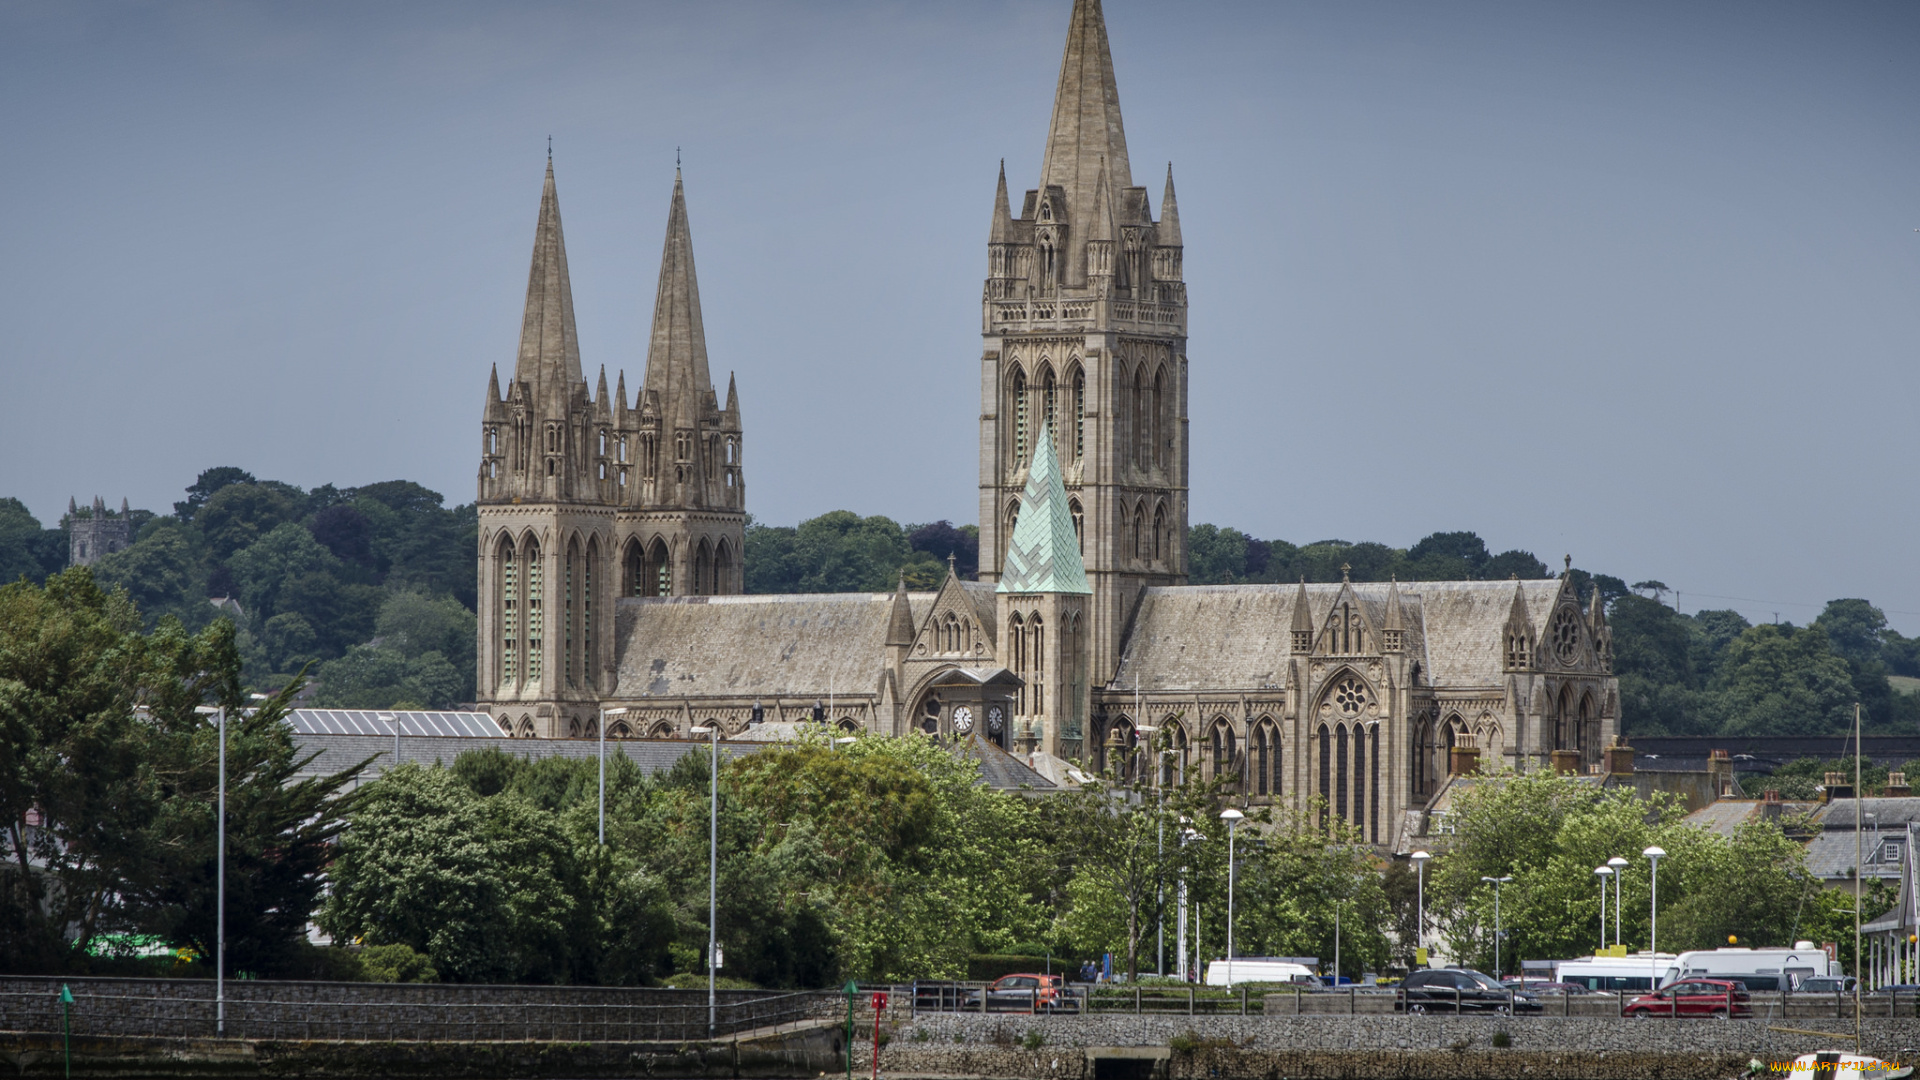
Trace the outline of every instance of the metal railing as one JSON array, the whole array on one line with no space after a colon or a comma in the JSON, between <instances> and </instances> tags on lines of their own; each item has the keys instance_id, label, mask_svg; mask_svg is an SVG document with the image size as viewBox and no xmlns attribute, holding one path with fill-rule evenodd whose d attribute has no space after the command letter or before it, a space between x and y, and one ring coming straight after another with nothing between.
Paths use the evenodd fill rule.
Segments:
<instances>
[{"instance_id":1,"label":"metal railing","mask_svg":"<svg viewBox=\"0 0 1920 1080\"><path fill-rule=\"evenodd\" d=\"M709 1017L704 991L431 985L275 983L230 983L225 1023L228 1038L268 1040L431 1041L693 1041L707 1038ZM127 979L100 986L82 980L0 979L0 1030L56 1034L62 1031L61 986L70 986L74 999L66 1014L75 1036L210 1037L216 1033L213 986L196 981L154 981L145 987ZM726 1035L804 1021L818 1014L823 991L774 994L734 992L714 1006L714 1035Z\"/></svg>"}]
</instances>

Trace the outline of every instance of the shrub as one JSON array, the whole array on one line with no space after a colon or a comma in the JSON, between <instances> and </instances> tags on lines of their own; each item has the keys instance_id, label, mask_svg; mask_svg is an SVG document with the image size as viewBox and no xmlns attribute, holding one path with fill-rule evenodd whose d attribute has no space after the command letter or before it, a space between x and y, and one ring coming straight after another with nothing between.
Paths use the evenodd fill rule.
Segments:
<instances>
[{"instance_id":1,"label":"shrub","mask_svg":"<svg viewBox=\"0 0 1920 1080\"><path fill-rule=\"evenodd\" d=\"M1029 1051L1036 1051L1046 1044L1045 1032L1037 1028L1027 1030L1019 1045Z\"/></svg>"},{"instance_id":2,"label":"shrub","mask_svg":"<svg viewBox=\"0 0 1920 1080\"><path fill-rule=\"evenodd\" d=\"M1491 1045L1495 1048L1509 1048L1512 1044L1511 1035L1505 1030L1497 1030L1491 1037Z\"/></svg>"}]
</instances>

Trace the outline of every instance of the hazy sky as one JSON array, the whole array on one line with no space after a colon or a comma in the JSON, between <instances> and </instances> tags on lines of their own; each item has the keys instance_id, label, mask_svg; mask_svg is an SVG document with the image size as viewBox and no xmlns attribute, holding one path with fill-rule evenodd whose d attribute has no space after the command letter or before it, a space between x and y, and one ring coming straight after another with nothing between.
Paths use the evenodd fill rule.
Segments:
<instances>
[{"instance_id":1,"label":"hazy sky","mask_svg":"<svg viewBox=\"0 0 1920 1080\"><path fill-rule=\"evenodd\" d=\"M780 524L840 507L907 521L976 519L980 297L996 164L1004 156L1014 195L1035 184L1070 2L999 3L0 5L0 265L0 486L51 523L74 494L165 510L201 469L226 463L305 486L407 478L470 502L488 366L512 369L548 135L552 138L585 364L639 378L677 147L681 147L714 377L739 373L750 511ZM1179 186L1191 307L1192 517L1300 543L1332 537L1406 545L1432 530L1475 529L1492 545L1682 589L1682 603L1805 622L1832 596L1868 596L1909 633L1920 631L1916 418L1920 363L1920 4L1159 3L1108 0L1107 14L1136 182L1154 190L1169 159Z\"/></svg>"}]
</instances>

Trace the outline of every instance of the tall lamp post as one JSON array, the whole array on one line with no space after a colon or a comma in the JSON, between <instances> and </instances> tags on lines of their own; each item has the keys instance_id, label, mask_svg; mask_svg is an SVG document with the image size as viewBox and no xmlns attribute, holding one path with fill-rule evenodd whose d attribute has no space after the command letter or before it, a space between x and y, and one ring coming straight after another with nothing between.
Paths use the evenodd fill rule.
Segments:
<instances>
[{"instance_id":1,"label":"tall lamp post","mask_svg":"<svg viewBox=\"0 0 1920 1080\"><path fill-rule=\"evenodd\" d=\"M690 727L690 733L710 736L710 852L709 945L707 956L708 975L709 1037L714 1037L717 1029L715 982L717 963L716 919L717 915L717 746L719 727L718 722L705 726Z\"/></svg>"},{"instance_id":2,"label":"tall lamp post","mask_svg":"<svg viewBox=\"0 0 1920 1080\"><path fill-rule=\"evenodd\" d=\"M1425 865L1432 857L1430 853L1424 850L1417 850L1410 855L1417 868L1417 908L1416 949L1423 953L1426 947L1424 941L1424 883Z\"/></svg>"},{"instance_id":3,"label":"tall lamp post","mask_svg":"<svg viewBox=\"0 0 1920 1080\"><path fill-rule=\"evenodd\" d=\"M1177 944L1177 974L1183 981L1189 978L1187 939L1188 902L1187 871L1185 849L1189 843L1203 841L1204 835L1190 827L1187 818L1181 817L1180 845L1182 853L1178 891Z\"/></svg>"},{"instance_id":4,"label":"tall lamp post","mask_svg":"<svg viewBox=\"0 0 1920 1080\"><path fill-rule=\"evenodd\" d=\"M224 706L198 706L195 713L215 716L218 731L217 864L216 931L216 1035L224 1038L224 935L226 840L226 748L225 727L226 711Z\"/></svg>"},{"instance_id":5,"label":"tall lamp post","mask_svg":"<svg viewBox=\"0 0 1920 1080\"><path fill-rule=\"evenodd\" d=\"M1614 897L1614 926L1613 943L1617 946L1623 942L1622 927L1622 919L1621 886L1624 869L1629 865L1629 861L1623 857L1616 856L1609 859L1606 865L1613 871Z\"/></svg>"},{"instance_id":6,"label":"tall lamp post","mask_svg":"<svg viewBox=\"0 0 1920 1080\"><path fill-rule=\"evenodd\" d=\"M401 728L399 720L393 712L382 712L377 714L379 719L386 721L393 728L394 740L394 746L390 768L398 768L400 764L401 742Z\"/></svg>"},{"instance_id":7,"label":"tall lamp post","mask_svg":"<svg viewBox=\"0 0 1920 1080\"><path fill-rule=\"evenodd\" d=\"M1236 872L1235 861L1235 833L1238 822L1244 818L1244 814L1236 808L1228 808L1219 815L1229 825L1229 886L1226 940L1227 985L1232 986L1234 973L1234 932L1235 918L1234 913Z\"/></svg>"},{"instance_id":8,"label":"tall lamp post","mask_svg":"<svg viewBox=\"0 0 1920 1080\"><path fill-rule=\"evenodd\" d=\"M1495 889L1495 906L1496 928L1495 938L1496 950L1495 978L1499 979L1503 975L1502 952L1501 895L1501 886L1512 881L1511 875L1503 875L1498 877L1482 876L1480 880L1484 883L1492 883Z\"/></svg>"},{"instance_id":9,"label":"tall lamp post","mask_svg":"<svg viewBox=\"0 0 1920 1080\"><path fill-rule=\"evenodd\" d=\"M1659 978L1657 954L1657 876L1658 860L1668 854L1659 846L1648 846L1641 854L1650 861L1650 939L1649 952L1652 975L1650 989L1658 991L1659 987Z\"/></svg>"},{"instance_id":10,"label":"tall lamp post","mask_svg":"<svg viewBox=\"0 0 1920 1080\"><path fill-rule=\"evenodd\" d=\"M598 842L603 848L605 844L606 810L606 724L608 716L620 716L630 712L626 706L609 709L602 707L599 711L598 736Z\"/></svg>"},{"instance_id":11,"label":"tall lamp post","mask_svg":"<svg viewBox=\"0 0 1920 1080\"><path fill-rule=\"evenodd\" d=\"M1607 922L1606 918L1607 902L1607 889L1608 879L1615 876L1615 872L1611 867L1603 865L1595 868L1593 872L1599 885L1600 903L1600 949L1605 950L1607 943Z\"/></svg>"}]
</instances>

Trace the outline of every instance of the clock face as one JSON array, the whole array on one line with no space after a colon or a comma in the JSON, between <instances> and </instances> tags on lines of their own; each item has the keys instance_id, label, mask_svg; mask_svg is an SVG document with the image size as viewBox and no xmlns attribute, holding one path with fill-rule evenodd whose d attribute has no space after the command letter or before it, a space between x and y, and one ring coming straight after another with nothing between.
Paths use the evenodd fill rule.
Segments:
<instances>
[{"instance_id":1,"label":"clock face","mask_svg":"<svg viewBox=\"0 0 1920 1080\"><path fill-rule=\"evenodd\" d=\"M995 735L1000 733L1004 724L1004 717L1003 710L998 706L993 706L988 709L987 716L988 730Z\"/></svg>"},{"instance_id":2,"label":"clock face","mask_svg":"<svg viewBox=\"0 0 1920 1080\"><path fill-rule=\"evenodd\" d=\"M954 709L952 716L953 727L956 732L964 734L970 731L973 725L973 715L969 707L959 706Z\"/></svg>"}]
</instances>

